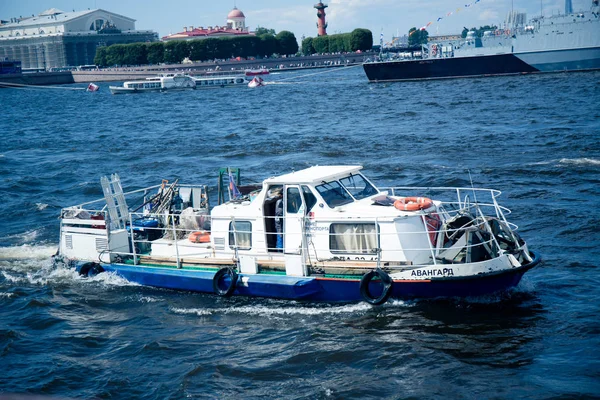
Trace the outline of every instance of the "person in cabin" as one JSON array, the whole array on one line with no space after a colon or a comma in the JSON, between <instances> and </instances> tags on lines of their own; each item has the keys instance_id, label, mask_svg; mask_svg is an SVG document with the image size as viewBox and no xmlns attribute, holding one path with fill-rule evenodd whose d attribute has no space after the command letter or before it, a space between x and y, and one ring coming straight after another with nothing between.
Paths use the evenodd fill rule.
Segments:
<instances>
[{"instance_id":1,"label":"person in cabin","mask_svg":"<svg viewBox=\"0 0 600 400\"><path fill-rule=\"evenodd\" d=\"M275 206L275 226L277 233L276 249L283 249L283 197L282 188L277 188L273 190L273 195L277 198Z\"/></svg>"}]
</instances>

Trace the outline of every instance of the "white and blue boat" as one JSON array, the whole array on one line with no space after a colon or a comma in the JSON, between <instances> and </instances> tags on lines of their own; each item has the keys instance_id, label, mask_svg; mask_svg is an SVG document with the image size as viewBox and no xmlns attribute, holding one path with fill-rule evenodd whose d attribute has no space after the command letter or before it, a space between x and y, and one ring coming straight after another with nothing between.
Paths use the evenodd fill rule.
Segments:
<instances>
[{"instance_id":1,"label":"white and blue boat","mask_svg":"<svg viewBox=\"0 0 600 400\"><path fill-rule=\"evenodd\" d=\"M531 251L517 232L517 226L506 219L510 211L498 203L499 191L493 189L444 187L399 187L379 189L361 172L361 166L315 166L304 170L266 179L260 184L237 188L233 174L221 172L220 182L229 177L220 188L229 187L229 201L225 201L225 190L219 192L219 205L209 207L207 186L164 182L160 185L124 193L118 175L101 178L105 198L63 209L61 213L59 250L54 260L68 263L86 277L107 271L142 285L215 294L219 296L250 296L321 302L367 302L378 305L392 299L482 296L506 291L518 285L524 273L540 263L539 255Z\"/></svg>"}]
</instances>

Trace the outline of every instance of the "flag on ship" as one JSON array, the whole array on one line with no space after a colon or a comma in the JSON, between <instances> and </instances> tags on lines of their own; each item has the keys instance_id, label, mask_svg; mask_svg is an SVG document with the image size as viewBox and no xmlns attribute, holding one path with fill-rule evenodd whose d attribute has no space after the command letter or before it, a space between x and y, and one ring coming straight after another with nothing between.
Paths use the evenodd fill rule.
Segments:
<instances>
[{"instance_id":1,"label":"flag on ship","mask_svg":"<svg viewBox=\"0 0 600 400\"><path fill-rule=\"evenodd\" d=\"M241 197L241 193L237 187L235 183L233 175L230 168L228 172L229 176L229 187L230 197L234 199L240 197Z\"/></svg>"}]
</instances>

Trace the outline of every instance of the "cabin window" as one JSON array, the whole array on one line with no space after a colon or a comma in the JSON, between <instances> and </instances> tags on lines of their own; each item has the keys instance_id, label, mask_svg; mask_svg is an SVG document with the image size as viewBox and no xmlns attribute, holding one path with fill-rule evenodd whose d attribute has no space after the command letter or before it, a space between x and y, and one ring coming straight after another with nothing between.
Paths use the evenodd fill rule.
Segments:
<instances>
[{"instance_id":1,"label":"cabin window","mask_svg":"<svg viewBox=\"0 0 600 400\"><path fill-rule=\"evenodd\" d=\"M302 205L302 201L299 189L295 187L287 188L287 207L286 209L287 213L294 214L298 213Z\"/></svg>"},{"instance_id":2,"label":"cabin window","mask_svg":"<svg viewBox=\"0 0 600 400\"><path fill-rule=\"evenodd\" d=\"M231 249L235 249L236 244L239 250L250 250L252 241L252 225L250 221L235 221L235 224L232 220L229 225L229 245Z\"/></svg>"},{"instance_id":3,"label":"cabin window","mask_svg":"<svg viewBox=\"0 0 600 400\"><path fill-rule=\"evenodd\" d=\"M349 193L341 186L339 182L335 181L327 182L317 186L316 187L317 190L327 204L331 208L345 204L351 203L353 200Z\"/></svg>"},{"instance_id":4,"label":"cabin window","mask_svg":"<svg viewBox=\"0 0 600 400\"><path fill-rule=\"evenodd\" d=\"M308 213L317 202L316 196L314 195L308 186L303 185L302 188L303 194L307 209L306 209Z\"/></svg>"},{"instance_id":5,"label":"cabin window","mask_svg":"<svg viewBox=\"0 0 600 400\"><path fill-rule=\"evenodd\" d=\"M340 179L340 183L346 188L355 199L359 200L373 195L378 193L376 189L360 174L352 175L352 174L346 178Z\"/></svg>"},{"instance_id":6,"label":"cabin window","mask_svg":"<svg viewBox=\"0 0 600 400\"><path fill-rule=\"evenodd\" d=\"M374 254L373 249L378 248L378 241L376 225L373 223L335 223L330 225L330 230L329 243L331 253L369 254Z\"/></svg>"}]
</instances>

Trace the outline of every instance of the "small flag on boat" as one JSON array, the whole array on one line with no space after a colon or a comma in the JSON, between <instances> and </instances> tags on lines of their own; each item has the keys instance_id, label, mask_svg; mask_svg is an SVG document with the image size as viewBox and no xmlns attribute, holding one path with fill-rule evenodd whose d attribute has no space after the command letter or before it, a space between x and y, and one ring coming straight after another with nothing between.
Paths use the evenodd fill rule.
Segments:
<instances>
[{"instance_id":1,"label":"small flag on boat","mask_svg":"<svg viewBox=\"0 0 600 400\"><path fill-rule=\"evenodd\" d=\"M241 197L241 194L236 185L234 179L234 178L232 173L231 170L228 171L229 175L229 189L231 198L236 198Z\"/></svg>"},{"instance_id":2,"label":"small flag on boat","mask_svg":"<svg viewBox=\"0 0 600 400\"><path fill-rule=\"evenodd\" d=\"M89 83L88 88L87 86L87 91L92 92L98 91L99 90L99 86L93 83Z\"/></svg>"}]
</instances>

